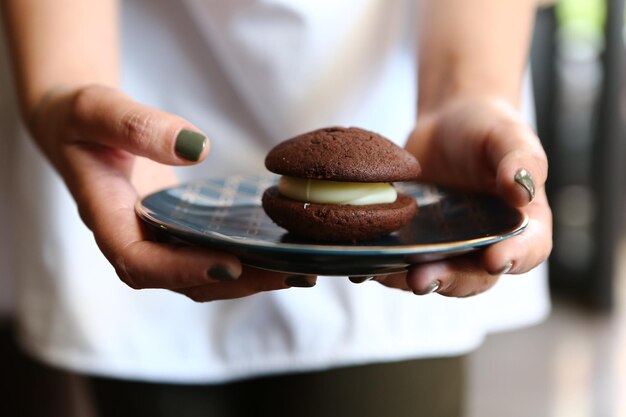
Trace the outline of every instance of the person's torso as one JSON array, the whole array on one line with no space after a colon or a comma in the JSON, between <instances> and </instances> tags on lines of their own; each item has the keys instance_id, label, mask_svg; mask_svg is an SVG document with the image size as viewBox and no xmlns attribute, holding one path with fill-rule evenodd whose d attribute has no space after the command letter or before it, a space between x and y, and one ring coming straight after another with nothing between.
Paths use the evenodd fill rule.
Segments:
<instances>
[{"instance_id":1,"label":"person's torso","mask_svg":"<svg viewBox=\"0 0 626 417\"><path fill-rule=\"evenodd\" d=\"M17 155L24 168L18 175L17 189L30 190L18 196L23 214L17 226L24 234L19 246L18 266L22 275L20 305L24 344L51 362L84 371L116 376L191 382L210 382L261 374L320 368L366 362L462 353L475 346L490 328L533 321L545 314L547 303L541 274L499 285L488 294L465 301L436 296L422 297L370 283L356 286L343 278L320 277L317 287L259 294L244 299L198 304L165 290L133 291L120 282L95 246L90 232L82 225L63 186L28 143ZM331 125L357 126L378 132L401 144L414 126L416 98L413 1L405 0L320 1L294 0L188 0L177 2L162 0L128 0L123 8L123 87L134 99L183 116L207 133L212 143L209 158L200 166L178 170L182 179L265 172L263 162L266 151L277 142L308 130ZM488 311L509 300L511 295L523 301L494 317Z\"/></svg>"}]
</instances>

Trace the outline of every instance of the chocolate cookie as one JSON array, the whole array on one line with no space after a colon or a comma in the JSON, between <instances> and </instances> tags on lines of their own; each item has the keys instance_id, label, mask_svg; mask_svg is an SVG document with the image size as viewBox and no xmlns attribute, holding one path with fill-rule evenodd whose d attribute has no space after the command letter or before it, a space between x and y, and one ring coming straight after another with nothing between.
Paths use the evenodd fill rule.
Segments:
<instances>
[{"instance_id":1,"label":"chocolate cookie","mask_svg":"<svg viewBox=\"0 0 626 417\"><path fill-rule=\"evenodd\" d=\"M353 127L349 128L333 127L312 131L280 143L269 152L265 161L266 168L272 172L282 175L305 178L353 182L395 182L413 180L420 174L420 165L414 156L391 141L376 133Z\"/></svg>"},{"instance_id":2,"label":"chocolate cookie","mask_svg":"<svg viewBox=\"0 0 626 417\"><path fill-rule=\"evenodd\" d=\"M415 179L420 171L419 163L411 154L378 134L357 128L332 127L307 133L281 143L268 153L265 166L272 172L283 175L278 186L274 186L265 191L262 200L264 210L275 223L296 235L317 241L336 242L361 241L379 238L399 229L410 221L417 211L415 198L396 193L390 183Z\"/></svg>"},{"instance_id":3,"label":"chocolate cookie","mask_svg":"<svg viewBox=\"0 0 626 417\"><path fill-rule=\"evenodd\" d=\"M379 238L399 229L410 221L417 211L417 205L414 197L400 194L394 203L357 206L330 204L305 203L282 196L278 191L278 187L274 186L266 190L263 196L263 206L269 217L273 219L275 223L296 235L318 241L333 242L341 242L364 241Z\"/></svg>"}]
</instances>

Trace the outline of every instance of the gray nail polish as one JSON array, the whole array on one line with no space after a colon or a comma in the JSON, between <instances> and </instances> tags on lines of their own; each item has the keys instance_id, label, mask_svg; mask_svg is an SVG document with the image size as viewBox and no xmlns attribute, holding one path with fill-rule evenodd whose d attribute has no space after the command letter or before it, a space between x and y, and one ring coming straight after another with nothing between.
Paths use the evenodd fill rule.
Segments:
<instances>
[{"instance_id":1,"label":"gray nail polish","mask_svg":"<svg viewBox=\"0 0 626 417\"><path fill-rule=\"evenodd\" d=\"M490 273L490 275L494 276L498 276L506 274L511 271L514 262L510 261L506 263L502 269L497 272L493 273Z\"/></svg>"},{"instance_id":2,"label":"gray nail polish","mask_svg":"<svg viewBox=\"0 0 626 417\"><path fill-rule=\"evenodd\" d=\"M207 143L207 138L203 135L197 132L186 129L181 130L176 139L175 146L175 151L178 156L189 161L198 161Z\"/></svg>"},{"instance_id":3,"label":"gray nail polish","mask_svg":"<svg viewBox=\"0 0 626 417\"><path fill-rule=\"evenodd\" d=\"M434 293L438 291L441 286L441 281L437 280L436 280L432 282L431 282L424 293L419 294L421 293L413 292L417 295L426 295Z\"/></svg>"},{"instance_id":4,"label":"gray nail polish","mask_svg":"<svg viewBox=\"0 0 626 417\"><path fill-rule=\"evenodd\" d=\"M513 262L511 261L509 261L502 269L500 272L500 275L502 275L506 274L510 272L513 266Z\"/></svg>"},{"instance_id":5,"label":"gray nail polish","mask_svg":"<svg viewBox=\"0 0 626 417\"><path fill-rule=\"evenodd\" d=\"M315 286L315 282L312 281L312 277L304 275L294 275L286 278L285 280L285 284L290 287L306 288L310 288Z\"/></svg>"},{"instance_id":6,"label":"gray nail polish","mask_svg":"<svg viewBox=\"0 0 626 417\"><path fill-rule=\"evenodd\" d=\"M528 192L529 196L529 201L532 202L535 196L535 189L533 180L531 175L525 169L521 169L517 171L513 179L524 188Z\"/></svg>"},{"instance_id":7,"label":"gray nail polish","mask_svg":"<svg viewBox=\"0 0 626 417\"><path fill-rule=\"evenodd\" d=\"M352 283L359 284L364 282L369 281L374 279L374 276L357 276L355 277L349 277L349 279Z\"/></svg>"},{"instance_id":8,"label":"gray nail polish","mask_svg":"<svg viewBox=\"0 0 626 417\"><path fill-rule=\"evenodd\" d=\"M237 277L233 275L231 271L227 267L220 265L211 268L206 272L209 278L219 281L231 281L236 279Z\"/></svg>"},{"instance_id":9,"label":"gray nail polish","mask_svg":"<svg viewBox=\"0 0 626 417\"><path fill-rule=\"evenodd\" d=\"M441 281L437 280L434 280L429 286L426 291L426 294L429 294L437 292L441 286Z\"/></svg>"}]
</instances>

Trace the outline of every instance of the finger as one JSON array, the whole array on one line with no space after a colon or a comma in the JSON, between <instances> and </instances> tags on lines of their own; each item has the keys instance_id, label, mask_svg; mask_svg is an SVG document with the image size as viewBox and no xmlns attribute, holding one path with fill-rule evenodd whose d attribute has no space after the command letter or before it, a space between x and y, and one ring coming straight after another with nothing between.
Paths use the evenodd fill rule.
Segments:
<instances>
[{"instance_id":1,"label":"finger","mask_svg":"<svg viewBox=\"0 0 626 417\"><path fill-rule=\"evenodd\" d=\"M134 210L137 194L127 179L97 156L88 152L81 152L78 148L68 154L74 163L72 181L67 181L77 202L81 218L92 231L100 249L114 267L121 279L132 288L163 288L174 289L199 285L237 278L242 273L242 267L238 259L231 255L194 247L157 243L147 239L143 223L137 216Z\"/></svg>"},{"instance_id":2,"label":"finger","mask_svg":"<svg viewBox=\"0 0 626 417\"><path fill-rule=\"evenodd\" d=\"M240 278L235 281L225 282L214 285L203 285L175 290L197 302L203 302L239 298L248 296L262 292L280 290L291 288L296 280L299 287L311 287L315 285L316 277L312 276L290 275L257 269L249 267L244 267L243 273Z\"/></svg>"},{"instance_id":3,"label":"finger","mask_svg":"<svg viewBox=\"0 0 626 417\"><path fill-rule=\"evenodd\" d=\"M484 292L493 286L502 274L518 274L526 272L534 268L547 259L552 248L552 220L544 190L541 190L534 203L523 209L530 219L528 226L521 234L488 247L480 252L444 261L412 266L407 274L407 284L410 289L417 294L427 294L433 292L448 296L465 297Z\"/></svg>"},{"instance_id":4,"label":"finger","mask_svg":"<svg viewBox=\"0 0 626 417\"><path fill-rule=\"evenodd\" d=\"M415 130L409 140L407 148L417 156L423 167L422 180L444 186L476 191L495 190L512 205L524 206L530 202L533 187L536 193L543 189L547 175L547 160L539 139L511 105L501 100L480 100L475 102L463 102L454 104L436 114L422 115Z\"/></svg>"},{"instance_id":5,"label":"finger","mask_svg":"<svg viewBox=\"0 0 626 417\"><path fill-rule=\"evenodd\" d=\"M490 288L497 282L499 274L490 274L482 267L480 257L473 254L442 261L412 265L406 273L394 274L376 278L377 281L386 286L412 292L417 295L426 295L434 293L454 297L466 297L484 292Z\"/></svg>"},{"instance_id":6,"label":"finger","mask_svg":"<svg viewBox=\"0 0 626 417\"><path fill-rule=\"evenodd\" d=\"M406 291L412 291L410 287L408 286L406 278L407 278L407 273L397 273L388 275L372 277L372 280L377 282L387 287L392 288L398 289Z\"/></svg>"},{"instance_id":7,"label":"finger","mask_svg":"<svg viewBox=\"0 0 626 417\"><path fill-rule=\"evenodd\" d=\"M488 290L497 282L500 274L490 274L481 266L480 257L472 255L466 255L457 258L412 266L408 271L406 280L408 286L415 294L424 295L435 293L452 297L466 297L478 294Z\"/></svg>"},{"instance_id":8,"label":"finger","mask_svg":"<svg viewBox=\"0 0 626 417\"><path fill-rule=\"evenodd\" d=\"M535 133L525 124L521 121L509 120L499 124L492 129L487 136L485 150L493 170L496 174L496 180L499 194L511 204L519 207L527 205L534 200L535 196L543 190L547 178L548 168L547 157Z\"/></svg>"},{"instance_id":9,"label":"finger","mask_svg":"<svg viewBox=\"0 0 626 417\"><path fill-rule=\"evenodd\" d=\"M486 270L495 273L504 269L510 264L508 273L517 274L527 272L546 260L552 250L552 216L543 189L533 203L522 210L529 216L529 224L521 234L488 247L483 251L483 263Z\"/></svg>"},{"instance_id":10,"label":"finger","mask_svg":"<svg viewBox=\"0 0 626 417\"><path fill-rule=\"evenodd\" d=\"M94 143L116 149L121 149L136 155L143 156L168 165L185 165L205 159L209 149L209 140L192 125L180 117L140 104L115 89L99 86L89 86L72 93L70 97L70 121L71 129L69 134L72 143Z\"/></svg>"},{"instance_id":11,"label":"finger","mask_svg":"<svg viewBox=\"0 0 626 417\"><path fill-rule=\"evenodd\" d=\"M132 288L137 289L154 288L177 289L206 284L213 285L219 283L237 280L241 274L241 266L236 257L228 254L188 246L159 243L143 240L135 240L121 250L111 249L116 252L111 260L120 279ZM117 246L120 242L106 242L110 246ZM98 241L103 242L107 237L103 237Z\"/></svg>"}]
</instances>

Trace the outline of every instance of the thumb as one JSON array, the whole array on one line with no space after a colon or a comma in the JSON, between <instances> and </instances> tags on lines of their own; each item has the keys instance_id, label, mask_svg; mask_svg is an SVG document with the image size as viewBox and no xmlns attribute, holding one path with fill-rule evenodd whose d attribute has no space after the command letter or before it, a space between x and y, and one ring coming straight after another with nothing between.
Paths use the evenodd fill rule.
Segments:
<instances>
[{"instance_id":1,"label":"thumb","mask_svg":"<svg viewBox=\"0 0 626 417\"><path fill-rule=\"evenodd\" d=\"M118 90L102 86L88 86L75 91L70 97L70 134L68 140L72 143L92 143L116 149L121 149L133 154L145 157L164 164L175 165L184 165L200 161L206 157L209 149L209 142L205 135L188 122L178 116L143 105L136 102Z\"/></svg>"},{"instance_id":2,"label":"thumb","mask_svg":"<svg viewBox=\"0 0 626 417\"><path fill-rule=\"evenodd\" d=\"M505 123L491 130L485 147L487 158L496 174L496 180L499 194L515 206L522 207L534 200L535 194L539 194L544 188L548 171L548 162L544 151L537 137L529 127L521 123Z\"/></svg>"}]
</instances>

